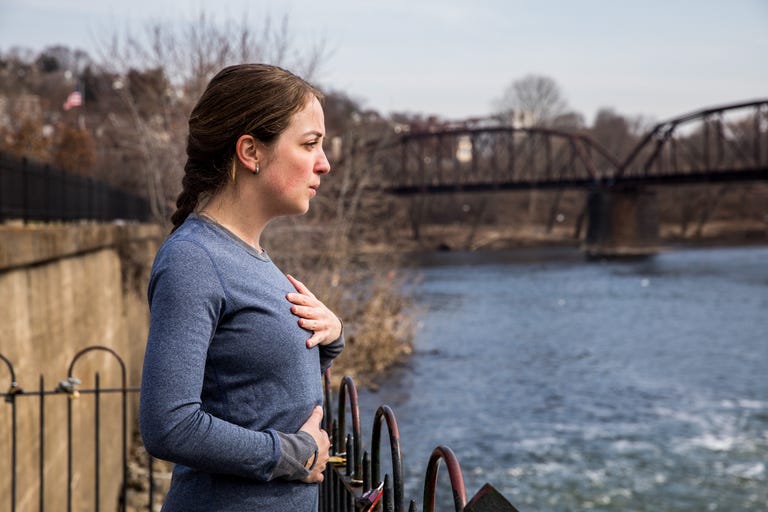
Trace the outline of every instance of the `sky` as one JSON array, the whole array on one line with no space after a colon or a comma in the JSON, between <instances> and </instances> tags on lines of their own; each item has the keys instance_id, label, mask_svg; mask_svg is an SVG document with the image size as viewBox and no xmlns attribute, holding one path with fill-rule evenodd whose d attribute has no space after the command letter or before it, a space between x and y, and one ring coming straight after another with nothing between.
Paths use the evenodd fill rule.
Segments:
<instances>
[{"instance_id":1,"label":"sky","mask_svg":"<svg viewBox=\"0 0 768 512\"><path fill-rule=\"evenodd\" d=\"M221 0L206 3L201 0L132 0L124 3L105 0L0 0L0 51L6 52L16 45L37 50L56 44L82 49L94 56L97 46L124 27L138 31L150 22L190 21L203 10L222 20L245 17L259 26L260 17L286 18L295 49L308 48L323 40L328 54L314 80L321 87L344 92L365 106L383 113L409 112L456 120L490 115L509 84L533 73L554 79L568 105L590 124L599 108L610 108L621 114L659 121L704 108L768 97L768 0L392 0L380 1L358 0Z\"/></svg>"}]
</instances>

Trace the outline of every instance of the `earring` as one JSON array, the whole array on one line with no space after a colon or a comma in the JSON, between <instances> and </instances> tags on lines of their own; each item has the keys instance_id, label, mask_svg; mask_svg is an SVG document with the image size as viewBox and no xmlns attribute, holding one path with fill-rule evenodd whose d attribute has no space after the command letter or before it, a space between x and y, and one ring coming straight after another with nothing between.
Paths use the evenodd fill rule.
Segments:
<instances>
[{"instance_id":1,"label":"earring","mask_svg":"<svg viewBox=\"0 0 768 512\"><path fill-rule=\"evenodd\" d=\"M260 168L258 163L257 163L255 168L253 172L254 175L258 175L260 171Z\"/></svg>"}]
</instances>

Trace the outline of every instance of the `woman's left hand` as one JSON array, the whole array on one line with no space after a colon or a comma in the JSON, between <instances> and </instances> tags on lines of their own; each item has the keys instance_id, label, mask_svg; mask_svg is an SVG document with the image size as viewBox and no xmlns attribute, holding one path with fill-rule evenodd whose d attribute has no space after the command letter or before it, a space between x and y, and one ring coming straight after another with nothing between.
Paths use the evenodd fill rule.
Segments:
<instances>
[{"instance_id":1,"label":"woman's left hand","mask_svg":"<svg viewBox=\"0 0 768 512\"><path fill-rule=\"evenodd\" d=\"M288 293L286 297L288 301L292 303L291 312L299 318L298 323L301 327L313 332L312 336L306 342L307 347L311 348L317 345L326 345L338 339L341 335L342 325L338 317L319 300L315 296L306 286L291 275L286 276L294 286L298 293Z\"/></svg>"}]
</instances>

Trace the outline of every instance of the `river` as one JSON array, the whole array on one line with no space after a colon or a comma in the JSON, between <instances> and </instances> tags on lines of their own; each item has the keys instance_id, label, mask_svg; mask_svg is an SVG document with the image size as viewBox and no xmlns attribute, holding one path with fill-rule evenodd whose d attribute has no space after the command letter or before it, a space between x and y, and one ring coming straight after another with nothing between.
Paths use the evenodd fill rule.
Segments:
<instances>
[{"instance_id":1,"label":"river","mask_svg":"<svg viewBox=\"0 0 768 512\"><path fill-rule=\"evenodd\" d=\"M469 498L488 481L522 511L768 511L768 248L746 248L674 250L640 262L588 262L573 249L549 249L486 253L441 253L427 258L411 270L419 278L414 290L419 320L413 357L384 380L378 391L360 390L364 440L368 443L375 406L386 403L395 411L400 432L406 483L406 496L420 503L428 454L439 444L450 446L460 461ZM438 490L439 510L453 510L444 465Z\"/></svg>"}]
</instances>

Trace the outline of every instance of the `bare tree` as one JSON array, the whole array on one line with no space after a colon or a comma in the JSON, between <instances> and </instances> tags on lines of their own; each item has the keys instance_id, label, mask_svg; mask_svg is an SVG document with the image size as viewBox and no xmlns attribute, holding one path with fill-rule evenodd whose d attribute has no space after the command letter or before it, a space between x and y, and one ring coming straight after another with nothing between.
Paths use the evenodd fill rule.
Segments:
<instances>
[{"instance_id":1,"label":"bare tree","mask_svg":"<svg viewBox=\"0 0 768 512\"><path fill-rule=\"evenodd\" d=\"M558 84L550 77L530 74L511 83L504 91L501 98L495 101L495 109L503 119L524 125L542 126L552 125L556 119L562 118L571 112Z\"/></svg>"},{"instance_id":2,"label":"bare tree","mask_svg":"<svg viewBox=\"0 0 768 512\"><path fill-rule=\"evenodd\" d=\"M590 133L594 139L598 142L616 158L622 162L640 139L639 134L634 130L639 121L634 121L617 113L613 109L607 108L602 108L597 113L593 125L590 129Z\"/></svg>"},{"instance_id":3,"label":"bare tree","mask_svg":"<svg viewBox=\"0 0 768 512\"><path fill-rule=\"evenodd\" d=\"M187 116L210 78L224 66L244 62L267 62L289 68L311 81L325 55L323 42L308 46L306 51L294 48L287 17L275 24L270 16L264 16L260 27L255 26L243 15L238 22L231 20L219 21L202 10L193 21L186 23L169 21L152 23L139 32L113 36L110 41L99 46L105 49L99 56L102 72L115 77L112 87L123 103L121 115L110 116L108 129L119 135L111 137L120 145L124 160L137 168L127 169L132 175L141 174L154 217L163 220L177 194L183 166Z\"/></svg>"},{"instance_id":4,"label":"bare tree","mask_svg":"<svg viewBox=\"0 0 768 512\"><path fill-rule=\"evenodd\" d=\"M495 101L496 114L502 122L518 127L551 127L569 130L580 130L584 123L582 115L570 110L558 84L548 76L530 74L511 83L504 91L501 98ZM541 208L547 195L539 191L532 191L528 194L529 202L529 218L532 223L537 223L546 218L546 230L551 231L560 202L561 194L556 194L548 208ZM543 147L537 147L532 144L537 139L533 138L530 149L533 153L532 158L544 158Z\"/></svg>"}]
</instances>

